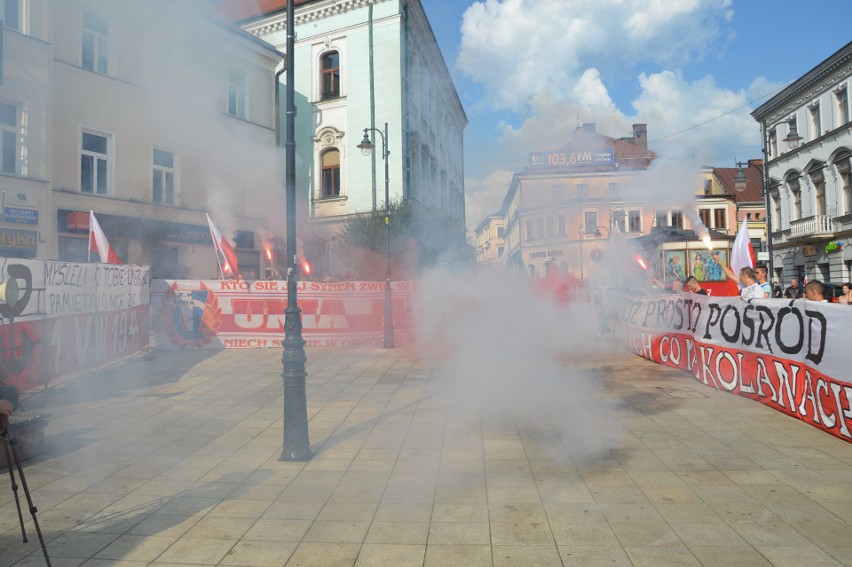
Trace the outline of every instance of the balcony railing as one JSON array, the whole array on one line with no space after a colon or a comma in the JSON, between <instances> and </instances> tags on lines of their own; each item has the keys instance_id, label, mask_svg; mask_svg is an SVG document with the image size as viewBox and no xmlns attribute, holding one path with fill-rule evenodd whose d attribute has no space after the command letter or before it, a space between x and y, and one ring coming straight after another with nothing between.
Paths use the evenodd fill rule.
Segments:
<instances>
[{"instance_id":1,"label":"balcony railing","mask_svg":"<svg viewBox=\"0 0 852 567\"><path fill-rule=\"evenodd\" d=\"M833 235L837 230L837 224L832 216L824 215L817 215L802 219L791 221L790 226L790 238L796 238L809 237L814 236L821 237Z\"/></svg>"}]
</instances>

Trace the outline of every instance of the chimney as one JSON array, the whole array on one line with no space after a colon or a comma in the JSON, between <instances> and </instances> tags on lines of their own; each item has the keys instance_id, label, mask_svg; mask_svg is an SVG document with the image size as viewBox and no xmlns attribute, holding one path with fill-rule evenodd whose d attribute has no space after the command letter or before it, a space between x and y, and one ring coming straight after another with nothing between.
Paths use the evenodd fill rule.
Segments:
<instances>
[{"instance_id":1,"label":"chimney","mask_svg":"<svg viewBox=\"0 0 852 567\"><path fill-rule=\"evenodd\" d=\"M590 123L583 123L582 127L584 135L585 134L592 134L596 132L596 126L594 122Z\"/></svg>"},{"instance_id":2,"label":"chimney","mask_svg":"<svg viewBox=\"0 0 852 567\"><path fill-rule=\"evenodd\" d=\"M633 144L638 147L647 150L647 124L633 124Z\"/></svg>"}]
</instances>

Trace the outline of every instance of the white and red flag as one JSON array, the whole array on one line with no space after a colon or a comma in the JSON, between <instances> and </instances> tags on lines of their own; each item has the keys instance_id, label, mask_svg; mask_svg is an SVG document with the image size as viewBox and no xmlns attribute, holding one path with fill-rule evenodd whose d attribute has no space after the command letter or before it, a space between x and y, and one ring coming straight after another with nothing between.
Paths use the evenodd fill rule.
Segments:
<instances>
[{"instance_id":1,"label":"white and red flag","mask_svg":"<svg viewBox=\"0 0 852 567\"><path fill-rule=\"evenodd\" d=\"M233 248L227 239L223 238L221 233L215 225L207 213L207 219L217 257L223 276L230 276L235 277L238 273L238 263L236 254Z\"/></svg>"},{"instance_id":2,"label":"white and red flag","mask_svg":"<svg viewBox=\"0 0 852 567\"><path fill-rule=\"evenodd\" d=\"M91 259L91 253L95 252L99 255L100 263L118 264L122 264L122 261L112 248L109 243L107 238L100 226L93 212L90 209L89 234L89 256Z\"/></svg>"},{"instance_id":3,"label":"white and red flag","mask_svg":"<svg viewBox=\"0 0 852 567\"><path fill-rule=\"evenodd\" d=\"M754 268L755 264L755 254L748 231L747 220L743 220L741 227L736 237L731 250L730 267L735 274L739 274L739 271L744 267Z\"/></svg>"}]
</instances>

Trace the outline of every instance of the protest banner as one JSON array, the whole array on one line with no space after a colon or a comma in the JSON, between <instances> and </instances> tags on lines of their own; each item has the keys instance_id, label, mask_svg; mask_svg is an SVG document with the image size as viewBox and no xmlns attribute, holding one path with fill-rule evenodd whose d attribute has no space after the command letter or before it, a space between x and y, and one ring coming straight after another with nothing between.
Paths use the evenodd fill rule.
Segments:
<instances>
[{"instance_id":1,"label":"protest banner","mask_svg":"<svg viewBox=\"0 0 852 567\"><path fill-rule=\"evenodd\" d=\"M0 285L11 285L17 289L17 294L5 295L0 299L0 382L23 391L47 384L59 377L88 369L135 354L148 346L148 330L150 287L150 268L146 266L112 265L0 258Z\"/></svg>"},{"instance_id":2,"label":"protest banner","mask_svg":"<svg viewBox=\"0 0 852 567\"><path fill-rule=\"evenodd\" d=\"M151 291L152 322L156 335L156 348L173 349L240 348L260 348L279 347L284 337L287 282L270 280L153 280ZM302 333L307 346L345 346L359 344L383 344L384 282L349 281L332 283L300 281L298 285L298 302L302 312ZM397 344L410 343L411 317L410 298L413 285L410 281L392 282L394 328Z\"/></svg>"},{"instance_id":3,"label":"protest banner","mask_svg":"<svg viewBox=\"0 0 852 567\"><path fill-rule=\"evenodd\" d=\"M782 300L772 299L744 301L738 298L712 298L690 294L655 297L626 295L621 299L625 343L632 352L647 359L683 370L705 385L756 400L845 440L852 441L852 377L849 372L848 333L844 332L852 327L852 310L848 306L803 300Z\"/></svg>"}]
</instances>

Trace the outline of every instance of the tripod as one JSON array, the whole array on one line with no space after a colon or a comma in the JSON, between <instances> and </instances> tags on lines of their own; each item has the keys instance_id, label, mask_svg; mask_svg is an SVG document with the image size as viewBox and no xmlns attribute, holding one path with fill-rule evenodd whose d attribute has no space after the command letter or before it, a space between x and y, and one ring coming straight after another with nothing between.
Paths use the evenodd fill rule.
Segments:
<instances>
[{"instance_id":1,"label":"tripod","mask_svg":"<svg viewBox=\"0 0 852 567\"><path fill-rule=\"evenodd\" d=\"M9 437L9 422L5 416L0 416L0 442L4 447L5 456L11 484L24 543L28 542L18 491L18 486L15 479L13 461L18 473L24 493L43 553L47 566L52 567L41 530L36 515L37 509L33 503L29 489L15 447L17 440Z\"/></svg>"}]
</instances>

